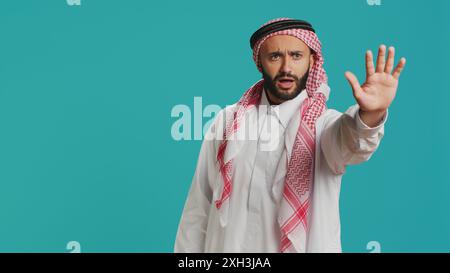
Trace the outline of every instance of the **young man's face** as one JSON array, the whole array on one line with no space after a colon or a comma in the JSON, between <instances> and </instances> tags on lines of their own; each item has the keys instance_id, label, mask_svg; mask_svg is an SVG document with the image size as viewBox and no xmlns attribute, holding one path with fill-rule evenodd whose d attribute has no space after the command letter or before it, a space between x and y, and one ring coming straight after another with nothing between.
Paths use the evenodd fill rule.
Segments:
<instances>
[{"instance_id":1,"label":"young man's face","mask_svg":"<svg viewBox=\"0 0 450 273\"><path fill-rule=\"evenodd\" d=\"M278 104L296 97L306 86L306 81L308 76L309 70L313 65L314 59L308 46L302 41L295 37L287 35L277 35L267 39L262 45L260 51L260 60L262 67L262 71L265 82L265 87L268 92L268 96L271 103Z\"/></svg>"}]
</instances>

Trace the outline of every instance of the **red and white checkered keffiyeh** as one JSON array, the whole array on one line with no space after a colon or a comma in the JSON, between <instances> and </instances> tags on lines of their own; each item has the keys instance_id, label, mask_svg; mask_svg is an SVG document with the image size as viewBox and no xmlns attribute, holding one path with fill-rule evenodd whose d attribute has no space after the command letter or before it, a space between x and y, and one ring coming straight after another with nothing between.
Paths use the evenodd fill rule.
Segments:
<instances>
[{"instance_id":1,"label":"red and white checkered keffiyeh","mask_svg":"<svg viewBox=\"0 0 450 273\"><path fill-rule=\"evenodd\" d=\"M327 76L323 66L324 62L321 49L321 44L317 36L314 32L302 29L288 29L268 34L260 39L253 48L253 59L261 72L261 65L258 57L260 48L266 39L276 35L288 35L296 37L301 40L313 50L315 61L308 78L306 85L307 98L303 102L300 108L300 123L296 135L286 173L283 195L279 210L278 221L281 230L280 247L280 252L306 252L306 247L309 229L309 219L311 203L311 193L313 188L315 149L315 123L318 118L326 109L326 97L323 92L318 92L320 86L327 83ZM229 159L225 163L224 156L228 141L237 131L244 113L250 108L259 104L263 87L264 80L260 80L246 91L237 104L233 116L227 121L222 142L219 146L217 158L223 183L223 189L220 199L215 201L216 208L228 210L229 202L227 202L231 195L233 183L232 176L233 160ZM289 19L290 18L279 18L268 22L264 25L277 21Z\"/></svg>"}]
</instances>

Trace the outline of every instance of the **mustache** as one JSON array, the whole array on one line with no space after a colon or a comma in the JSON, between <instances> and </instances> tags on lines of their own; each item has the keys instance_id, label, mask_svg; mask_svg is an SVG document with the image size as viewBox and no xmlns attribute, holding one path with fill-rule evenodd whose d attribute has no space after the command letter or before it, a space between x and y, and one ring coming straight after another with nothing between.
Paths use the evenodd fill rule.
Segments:
<instances>
[{"instance_id":1,"label":"mustache","mask_svg":"<svg viewBox=\"0 0 450 273\"><path fill-rule=\"evenodd\" d=\"M272 80L275 81L281 78L291 78L295 80L296 81L300 80L299 79L297 76L290 73L281 73L279 74Z\"/></svg>"}]
</instances>

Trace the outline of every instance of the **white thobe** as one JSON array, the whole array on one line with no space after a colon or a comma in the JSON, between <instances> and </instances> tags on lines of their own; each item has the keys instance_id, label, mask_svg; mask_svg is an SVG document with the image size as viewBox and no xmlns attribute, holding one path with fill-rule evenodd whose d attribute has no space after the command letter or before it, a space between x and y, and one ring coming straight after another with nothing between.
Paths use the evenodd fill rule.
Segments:
<instances>
[{"instance_id":1,"label":"white thobe","mask_svg":"<svg viewBox=\"0 0 450 273\"><path fill-rule=\"evenodd\" d=\"M263 91L260 105L254 111L247 111L252 128L258 131L257 139L242 141L233 160L233 169L232 178L233 184L228 213L223 216L216 207L214 201L219 199L223 189L223 181L220 174L216 157L220 140L211 138L220 136L223 129L223 112L232 113L236 104L225 108L216 118L205 137L201 149L196 169L179 225L174 248L174 252L280 252L280 230L277 220L277 214L283 194L284 181L288 163L300 120L300 106L307 94L305 90L295 98L271 107ZM378 126L371 128L364 124L359 116L359 107L356 103L343 114L333 109L327 109L316 121L316 143L314 185L311 204L310 227L306 248L306 252L341 252L339 201L341 179L347 165L360 163L368 160L377 148L384 133L384 124L387 118L387 112ZM269 149L263 147L269 142L273 146ZM270 131L279 133L268 133L267 126L271 126ZM211 128L220 128L214 132Z\"/></svg>"}]
</instances>

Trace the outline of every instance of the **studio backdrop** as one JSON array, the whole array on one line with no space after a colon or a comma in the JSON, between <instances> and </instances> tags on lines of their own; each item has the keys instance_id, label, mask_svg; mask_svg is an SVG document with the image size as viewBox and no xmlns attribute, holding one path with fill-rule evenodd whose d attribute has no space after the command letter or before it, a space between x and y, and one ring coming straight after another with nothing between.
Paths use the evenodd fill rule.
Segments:
<instances>
[{"instance_id":1,"label":"studio backdrop","mask_svg":"<svg viewBox=\"0 0 450 273\"><path fill-rule=\"evenodd\" d=\"M251 34L267 20L279 17L304 19L312 23L323 43L323 53L331 91L328 107L342 112L355 102L344 72L350 69L362 80L365 76L364 53L369 49L375 52L380 44L395 46L398 58L404 56L407 60L396 98L390 108L383 141L369 162L348 168L343 178L340 199L343 252L450 252L450 1L372 0L201 1L95 0L2 0L0 8L0 252L172 252L178 225L195 169L204 134L219 110L237 101L247 88L262 77L253 63L249 41Z\"/></svg>"}]
</instances>

